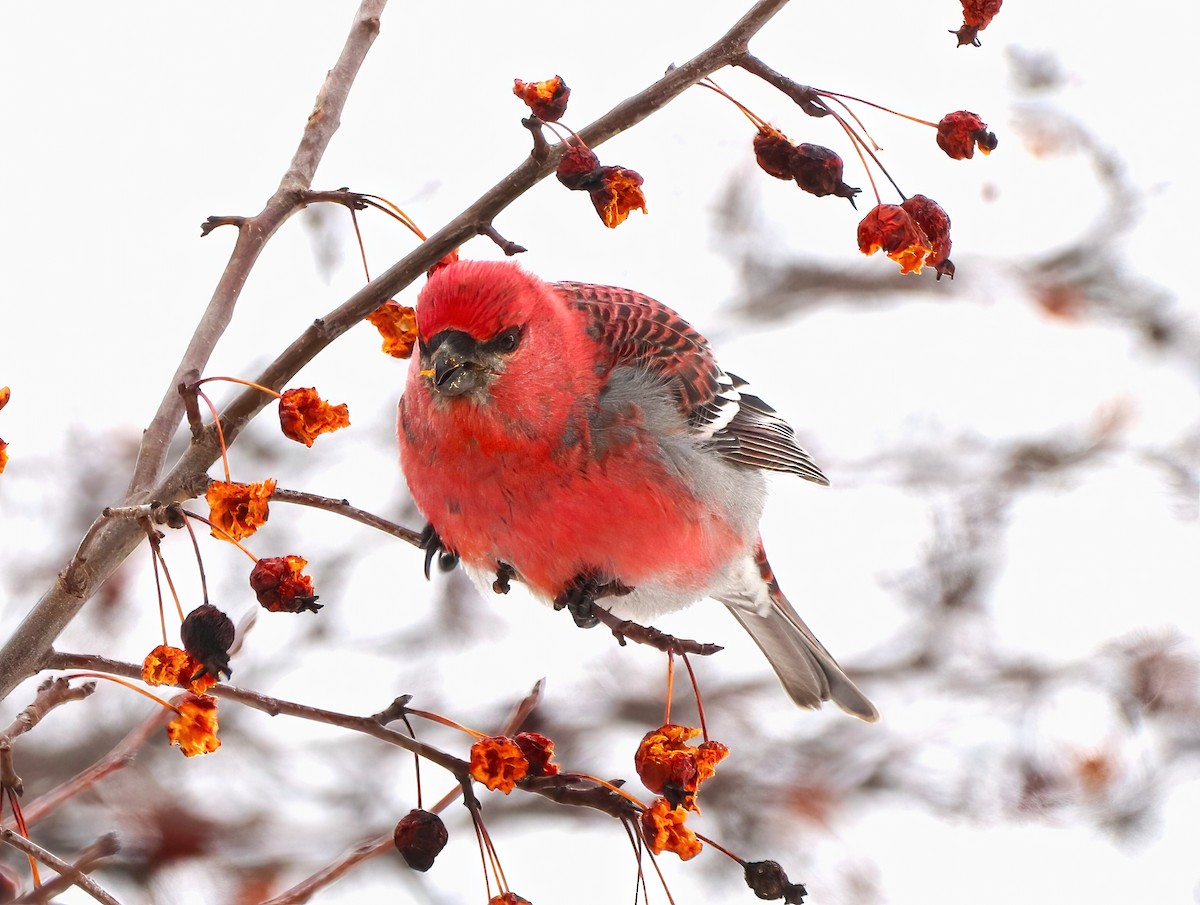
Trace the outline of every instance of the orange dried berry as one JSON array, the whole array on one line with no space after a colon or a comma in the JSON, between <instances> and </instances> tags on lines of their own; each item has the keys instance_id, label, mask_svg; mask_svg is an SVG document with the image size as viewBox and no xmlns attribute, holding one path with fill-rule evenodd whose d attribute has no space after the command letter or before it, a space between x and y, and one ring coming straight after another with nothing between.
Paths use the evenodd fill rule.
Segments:
<instances>
[{"instance_id":1,"label":"orange dried berry","mask_svg":"<svg viewBox=\"0 0 1200 905\"><path fill-rule=\"evenodd\" d=\"M638 209L647 214L644 194L641 188L643 181L642 176L634 171L619 167L601 167L601 183L599 187L591 190L590 195L596 209L605 225L610 228L614 228L626 220L632 210Z\"/></svg>"},{"instance_id":2,"label":"orange dried berry","mask_svg":"<svg viewBox=\"0 0 1200 905\"><path fill-rule=\"evenodd\" d=\"M332 405L319 397L315 388L290 388L283 392L279 401L279 416L282 431L286 437L311 447L316 437L349 426L348 408L346 404Z\"/></svg>"},{"instance_id":3,"label":"orange dried berry","mask_svg":"<svg viewBox=\"0 0 1200 905\"><path fill-rule=\"evenodd\" d=\"M527 105L535 115L545 122L557 122L566 111L570 90L560 76L555 75L552 79L527 83L514 78L513 93Z\"/></svg>"},{"instance_id":4,"label":"orange dried berry","mask_svg":"<svg viewBox=\"0 0 1200 905\"><path fill-rule=\"evenodd\" d=\"M499 790L506 794L510 793L517 783L529 772L530 763L514 740L505 736L495 736L480 739L471 746L470 768L471 776L490 790Z\"/></svg>"},{"instance_id":5,"label":"orange dried berry","mask_svg":"<svg viewBox=\"0 0 1200 905\"><path fill-rule=\"evenodd\" d=\"M210 519L214 526L211 533L215 538L238 540L251 535L268 520L268 502L276 486L275 480L269 479L261 483L211 482L206 493L206 497L210 510Z\"/></svg>"},{"instance_id":6,"label":"orange dried berry","mask_svg":"<svg viewBox=\"0 0 1200 905\"><path fill-rule=\"evenodd\" d=\"M862 190L850 186L843 181L843 162L841 157L833 151L824 147L806 143L801 143L795 147L790 163L792 177L800 188L818 197L830 195L846 198L856 207L855 196Z\"/></svg>"},{"instance_id":7,"label":"orange dried berry","mask_svg":"<svg viewBox=\"0 0 1200 905\"><path fill-rule=\"evenodd\" d=\"M986 28L1001 8L1002 0L960 0L963 10L963 26L956 31L951 31L958 36L958 46L969 45L980 46L978 33Z\"/></svg>"},{"instance_id":8,"label":"orange dried berry","mask_svg":"<svg viewBox=\"0 0 1200 905\"><path fill-rule=\"evenodd\" d=\"M701 744L696 750L697 782L701 783L715 774L716 765L726 758L729 753L729 748L720 742L708 741Z\"/></svg>"},{"instance_id":9,"label":"orange dried berry","mask_svg":"<svg viewBox=\"0 0 1200 905\"><path fill-rule=\"evenodd\" d=\"M987 126L978 115L969 111L961 110L947 114L938 122L936 139L940 148L953 159L972 159L976 146L985 156L997 147L998 140L994 133L988 131Z\"/></svg>"},{"instance_id":10,"label":"orange dried berry","mask_svg":"<svg viewBox=\"0 0 1200 905\"><path fill-rule=\"evenodd\" d=\"M672 807L666 798L659 797L641 813L640 824L643 837L650 850L656 855L666 850L675 853L683 860L689 860L700 852L703 846L695 834L685 823L688 812L684 807Z\"/></svg>"},{"instance_id":11,"label":"orange dried berry","mask_svg":"<svg viewBox=\"0 0 1200 905\"><path fill-rule=\"evenodd\" d=\"M673 807L679 806L689 810L695 809L695 798L700 784L714 774L716 765L728 754L728 749L719 742L706 742L698 746L687 745L688 741L700 735L701 729L673 724L666 724L645 735L634 757L636 769L644 785L653 793L664 796Z\"/></svg>"},{"instance_id":12,"label":"orange dried berry","mask_svg":"<svg viewBox=\"0 0 1200 905\"><path fill-rule=\"evenodd\" d=\"M6 386L0 388L0 410L2 410L8 403L11 397L11 392L10 387Z\"/></svg>"},{"instance_id":13,"label":"orange dried berry","mask_svg":"<svg viewBox=\"0 0 1200 905\"><path fill-rule=\"evenodd\" d=\"M249 582L260 604L270 612L318 612L323 606L317 603L311 577L301 574L308 561L299 556L287 555L279 557L264 558L257 561L249 577Z\"/></svg>"},{"instance_id":14,"label":"orange dried berry","mask_svg":"<svg viewBox=\"0 0 1200 905\"><path fill-rule=\"evenodd\" d=\"M919 273L931 251L929 240L908 212L898 205L881 204L874 207L858 225L858 243L861 252L869 256L882 249L887 256L900 265L901 273Z\"/></svg>"},{"instance_id":15,"label":"orange dried berry","mask_svg":"<svg viewBox=\"0 0 1200 905\"><path fill-rule=\"evenodd\" d=\"M554 742L547 737L538 733L528 732L521 732L513 740L527 760L529 765L527 775L536 776L544 776L557 775L560 770L559 765L549 763L554 751Z\"/></svg>"},{"instance_id":16,"label":"orange dried berry","mask_svg":"<svg viewBox=\"0 0 1200 905\"><path fill-rule=\"evenodd\" d=\"M178 745L185 756L190 757L213 752L220 746L221 742L217 737L218 727L216 699L206 695L198 695L187 693L177 707L178 715L167 725L167 734L171 744Z\"/></svg>"},{"instance_id":17,"label":"orange dried berry","mask_svg":"<svg viewBox=\"0 0 1200 905\"><path fill-rule=\"evenodd\" d=\"M488 905L531 905L530 901L515 893L511 891L499 894L489 899Z\"/></svg>"},{"instance_id":18,"label":"orange dried berry","mask_svg":"<svg viewBox=\"0 0 1200 905\"><path fill-rule=\"evenodd\" d=\"M181 640L187 653L201 665L198 673L219 679L222 675L231 676L229 653L235 638L235 628L231 619L214 605L205 604L191 611L183 621L180 632Z\"/></svg>"},{"instance_id":19,"label":"orange dried berry","mask_svg":"<svg viewBox=\"0 0 1200 905\"><path fill-rule=\"evenodd\" d=\"M409 359L417 340L417 326L415 310L390 299L367 316L366 320L376 327L383 340L382 351L398 359ZM438 269L436 264L432 271Z\"/></svg>"},{"instance_id":20,"label":"orange dried berry","mask_svg":"<svg viewBox=\"0 0 1200 905\"><path fill-rule=\"evenodd\" d=\"M598 157L590 148L581 142L572 142L567 147L559 161L555 175L562 185L573 191L590 191L601 186L602 178Z\"/></svg>"},{"instance_id":21,"label":"orange dried berry","mask_svg":"<svg viewBox=\"0 0 1200 905\"><path fill-rule=\"evenodd\" d=\"M429 870L438 855L447 844L448 834L443 822L438 815L421 809L413 809L396 824L393 837L394 844L410 868L423 872Z\"/></svg>"},{"instance_id":22,"label":"orange dried berry","mask_svg":"<svg viewBox=\"0 0 1200 905\"><path fill-rule=\"evenodd\" d=\"M203 665L184 650L166 645L159 645L148 654L143 661L141 673L142 681L150 685L162 685L167 684L181 686L200 696L218 682L216 678L204 671Z\"/></svg>"},{"instance_id":23,"label":"orange dried berry","mask_svg":"<svg viewBox=\"0 0 1200 905\"><path fill-rule=\"evenodd\" d=\"M779 179L788 180L793 179L792 162L796 149L784 134L767 124L760 126L753 140L753 145L756 161L765 172Z\"/></svg>"}]
</instances>

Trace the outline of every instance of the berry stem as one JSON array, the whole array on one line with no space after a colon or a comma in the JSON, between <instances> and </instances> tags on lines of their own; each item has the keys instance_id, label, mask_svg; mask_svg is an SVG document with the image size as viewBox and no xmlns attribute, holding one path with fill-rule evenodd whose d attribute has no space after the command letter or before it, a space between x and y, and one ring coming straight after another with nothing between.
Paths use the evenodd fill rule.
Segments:
<instances>
[{"instance_id":1,"label":"berry stem","mask_svg":"<svg viewBox=\"0 0 1200 905\"><path fill-rule=\"evenodd\" d=\"M813 90L820 95L827 97L843 99L857 102L923 125L937 128L937 124L911 115L905 114L882 105L852 95L815 88Z\"/></svg>"},{"instance_id":2,"label":"berry stem","mask_svg":"<svg viewBox=\"0 0 1200 905\"><path fill-rule=\"evenodd\" d=\"M62 676L68 680L78 678L94 678L106 680L122 686L146 697L163 707L177 714L180 712L174 705L152 693L121 678L103 672L87 671L71 673Z\"/></svg>"},{"instance_id":3,"label":"berry stem","mask_svg":"<svg viewBox=\"0 0 1200 905\"><path fill-rule=\"evenodd\" d=\"M682 653L681 656L690 678L694 694L698 712L698 716L704 741L707 744L710 740L706 722L702 698L699 688L697 678L694 670L686 653Z\"/></svg>"},{"instance_id":4,"label":"berry stem","mask_svg":"<svg viewBox=\"0 0 1200 905\"><path fill-rule=\"evenodd\" d=\"M463 732L471 736L477 740L488 737L487 734L470 728L451 719L436 713L413 708L406 708L405 712L446 726Z\"/></svg>"},{"instance_id":5,"label":"berry stem","mask_svg":"<svg viewBox=\"0 0 1200 905\"><path fill-rule=\"evenodd\" d=\"M164 557L161 551L160 542L157 535L150 534L150 544L157 562L161 567L169 589L171 593L181 622L183 621L184 615L178 594L175 587ZM164 643L166 643L165 636L164 630Z\"/></svg>"},{"instance_id":6,"label":"berry stem","mask_svg":"<svg viewBox=\"0 0 1200 905\"><path fill-rule=\"evenodd\" d=\"M398 206L384 197L365 193L362 197L367 200L370 205L399 221L423 242L428 239L411 218Z\"/></svg>"},{"instance_id":7,"label":"berry stem","mask_svg":"<svg viewBox=\"0 0 1200 905\"><path fill-rule=\"evenodd\" d=\"M698 86L706 88L715 92L724 97L732 103L760 130L769 127L765 120L760 117L719 86L711 78L707 78L697 83Z\"/></svg>"},{"instance_id":8,"label":"berry stem","mask_svg":"<svg viewBox=\"0 0 1200 905\"><path fill-rule=\"evenodd\" d=\"M220 416L214 404L204 392L197 389L197 396L205 402L213 417L213 422L217 432L226 484L231 482L231 478L226 444Z\"/></svg>"},{"instance_id":9,"label":"berry stem","mask_svg":"<svg viewBox=\"0 0 1200 905\"><path fill-rule=\"evenodd\" d=\"M222 535L224 539L231 543L248 556L253 562L258 563L259 558L245 547L228 532L205 517L189 510L181 509L180 511L188 518L198 520L207 525L213 530Z\"/></svg>"}]
</instances>

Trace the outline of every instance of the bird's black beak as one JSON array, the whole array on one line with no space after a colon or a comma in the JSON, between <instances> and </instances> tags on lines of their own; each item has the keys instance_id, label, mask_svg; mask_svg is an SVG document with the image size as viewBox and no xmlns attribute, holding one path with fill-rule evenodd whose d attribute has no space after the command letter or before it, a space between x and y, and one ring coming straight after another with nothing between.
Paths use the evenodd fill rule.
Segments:
<instances>
[{"instance_id":1,"label":"bird's black beak","mask_svg":"<svg viewBox=\"0 0 1200 905\"><path fill-rule=\"evenodd\" d=\"M484 368L479 359L476 340L467 333L456 330L447 330L433 337L427 348L423 348L421 354L422 374L429 382L432 390L446 396L461 395L481 385L484 377Z\"/></svg>"}]
</instances>

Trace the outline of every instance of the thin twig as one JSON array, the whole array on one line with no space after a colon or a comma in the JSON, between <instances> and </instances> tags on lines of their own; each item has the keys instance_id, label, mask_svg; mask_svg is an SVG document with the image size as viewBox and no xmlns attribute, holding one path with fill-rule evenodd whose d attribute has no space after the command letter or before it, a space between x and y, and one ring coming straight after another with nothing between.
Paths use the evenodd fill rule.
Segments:
<instances>
[{"instance_id":1,"label":"thin twig","mask_svg":"<svg viewBox=\"0 0 1200 905\"><path fill-rule=\"evenodd\" d=\"M700 642L671 635L653 627L639 624L629 620L622 620L603 607L596 605L592 609L592 614L609 629L622 645L628 640L647 645L667 653L684 654L688 653L705 656L714 654L722 650L722 646L712 643Z\"/></svg>"},{"instance_id":2,"label":"thin twig","mask_svg":"<svg viewBox=\"0 0 1200 905\"><path fill-rule=\"evenodd\" d=\"M394 831L390 830L372 839L362 842L333 862L261 905L299 905L310 900L314 894L346 874L357 865L378 856L394 850ZM518 731L541 700L545 680L539 680L524 699L517 704L500 730L500 734L511 735ZM459 784L429 809L432 814L440 813L461 795L463 786Z\"/></svg>"},{"instance_id":3,"label":"thin twig","mask_svg":"<svg viewBox=\"0 0 1200 905\"><path fill-rule=\"evenodd\" d=\"M288 490L276 487L271 496L271 502L283 502L315 508L341 515L389 534L417 547L421 544L422 534L351 505L346 499L339 500L305 492Z\"/></svg>"},{"instance_id":4,"label":"thin twig","mask_svg":"<svg viewBox=\"0 0 1200 905\"><path fill-rule=\"evenodd\" d=\"M95 899L105 905L120 905L120 902L86 874L71 864L39 846L13 830L6 827L0 829L0 841L6 843L54 870L62 877L89 894Z\"/></svg>"},{"instance_id":5,"label":"thin twig","mask_svg":"<svg viewBox=\"0 0 1200 905\"><path fill-rule=\"evenodd\" d=\"M328 710L268 696L251 690L219 683L208 690L207 694L236 701L272 716L286 715L360 732L418 754L430 762L442 767L459 779L469 776L469 763L432 746L414 740L402 733L387 728L373 716L361 716ZM137 665L94 655L54 652L47 660L46 669L93 670L140 681L141 669Z\"/></svg>"},{"instance_id":6,"label":"thin twig","mask_svg":"<svg viewBox=\"0 0 1200 905\"><path fill-rule=\"evenodd\" d=\"M71 865L79 872L87 874L101 865L103 861L116 854L120 849L116 833L106 833L81 852ZM32 889L12 901L12 905L40 905L65 891L75 883L66 876L60 876L36 888Z\"/></svg>"},{"instance_id":7,"label":"thin twig","mask_svg":"<svg viewBox=\"0 0 1200 905\"><path fill-rule=\"evenodd\" d=\"M146 719L132 729L105 757L32 801L25 809L26 822L33 824L47 817L72 798L96 785L99 781L131 764L139 752L155 733L162 731L174 714L156 705Z\"/></svg>"},{"instance_id":8,"label":"thin twig","mask_svg":"<svg viewBox=\"0 0 1200 905\"><path fill-rule=\"evenodd\" d=\"M46 680L39 685L34 701L17 714L12 723L0 733L0 741L9 742L36 726L51 710L62 704L86 698L95 691L95 682L87 682L72 687L67 679L59 677Z\"/></svg>"}]
</instances>

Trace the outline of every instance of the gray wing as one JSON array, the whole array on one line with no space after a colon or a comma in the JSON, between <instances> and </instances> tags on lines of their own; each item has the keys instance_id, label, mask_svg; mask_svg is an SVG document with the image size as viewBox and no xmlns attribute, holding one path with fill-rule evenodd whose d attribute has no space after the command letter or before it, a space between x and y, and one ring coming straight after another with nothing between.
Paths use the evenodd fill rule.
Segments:
<instances>
[{"instance_id":1,"label":"gray wing","mask_svg":"<svg viewBox=\"0 0 1200 905\"><path fill-rule=\"evenodd\" d=\"M652 298L629 290L591 284L562 282L553 285L567 302L586 315L589 331L608 352L607 368L634 367L664 376L675 389L678 407L693 432L708 442L723 458L744 466L791 473L826 486L829 482L808 453L798 445L793 428L760 398L745 391L747 382L721 369L706 339L674 310Z\"/></svg>"}]
</instances>

